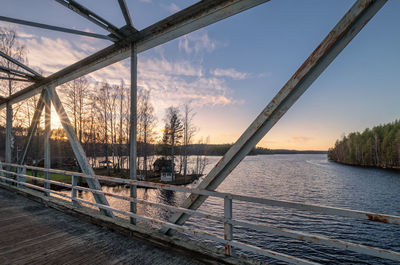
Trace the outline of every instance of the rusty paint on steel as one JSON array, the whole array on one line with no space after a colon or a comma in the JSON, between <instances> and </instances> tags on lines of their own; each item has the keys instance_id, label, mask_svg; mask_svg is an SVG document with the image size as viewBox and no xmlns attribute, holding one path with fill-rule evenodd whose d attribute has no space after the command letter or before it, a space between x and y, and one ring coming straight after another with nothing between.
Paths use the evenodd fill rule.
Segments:
<instances>
[{"instance_id":1,"label":"rusty paint on steel","mask_svg":"<svg viewBox=\"0 0 400 265\"><path fill-rule=\"evenodd\" d=\"M114 183L128 184L134 184L138 186L161 189L182 192L191 193L216 197L223 198L226 196L231 195L234 200L260 204L277 207L290 208L303 211L314 212L322 214L341 216L356 219L378 222L383 218L368 218L368 215L373 216L379 215L388 221L389 224L400 225L400 216L391 215L353 210L335 207L300 203L288 201L278 200L267 198L260 198L248 196L225 193L194 188L181 187L168 184L157 183L141 181L135 180L137 181L104 176L88 176L82 173L68 171L55 169L49 169L31 166L25 166L9 163L2 163L6 166L17 167L24 167L28 169L37 170L68 175L72 175L106 181Z\"/></svg>"},{"instance_id":2,"label":"rusty paint on steel","mask_svg":"<svg viewBox=\"0 0 400 265\"><path fill-rule=\"evenodd\" d=\"M302 65L282 88L274 98L256 118L240 137L234 145L229 149L221 160L209 173L197 187L209 190L215 190L243 159L251 150L265 135L329 65L335 58L357 34L362 28L364 24L370 20L381 7L385 4L386 0L366 1L369 3L365 9L360 9L358 3L367 0L360 0L355 3ZM182 205L182 207L193 209L197 209L208 197L191 194ZM182 224L191 216L176 213L170 219L170 223ZM168 229L162 229L161 232L168 233Z\"/></svg>"},{"instance_id":3,"label":"rusty paint on steel","mask_svg":"<svg viewBox=\"0 0 400 265\"><path fill-rule=\"evenodd\" d=\"M391 221L385 216L380 214L366 213L367 218L371 221L385 223L399 225L399 222L395 221Z\"/></svg>"},{"instance_id":4,"label":"rusty paint on steel","mask_svg":"<svg viewBox=\"0 0 400 265\"><path fill-rule=\"evenodd\" d=\"M225 217L223 221L225 224L236 225L262 231L269 232L283 236L294 238L304 241L317 243L329 246L353 251L365 254L393 260L400 261L400 253L395 252L343 241L329 238L323 236L308 234L303 232L299 232L286 229L282 229L268 225L261 225L247 222L235 221L230 218L229 209L231 209L228 204L224 204ZM209 233L199 230L171 224L156 219L145 217L132 213L125 212L105 205L90 202L62 194L62 193L49 190L29 184L21 182L17 180L10 179L11 182L39 190L47 191L72 200L74 202L79 202L97 207L104 210L108 210L122 214L155 224L161 224L167 226L168 228L197 236L205 236L208 238L225 244L226 253L230 255L230 247L234 245L232 238L227 235L226 230L223 239ZM61 183L54 181L48 181L57 184L64 186L72 187L72 185ZM47 180L36 177L25 175L28 177L46 182L49 180ZM228 196L225 196L225 200L230 201L234 196L229 194ZM9 172L10 174L15 175L26 176L13 172ZM105 196L105 193L101 191L94 191L97 193L101 193ZM21 169L21 168L26 169L27 167L16 166ZM117 198L123 198L123 196L116 195ZM93 189L82 188L85 190L91 190ZM0 177L0 179L7 179L4 177ZM141 203L138 199L134 201ZM382 219L381 215L378 219ZM279 259L285 258L286 257L281 257Z\"/></svg>"}]
</instances>

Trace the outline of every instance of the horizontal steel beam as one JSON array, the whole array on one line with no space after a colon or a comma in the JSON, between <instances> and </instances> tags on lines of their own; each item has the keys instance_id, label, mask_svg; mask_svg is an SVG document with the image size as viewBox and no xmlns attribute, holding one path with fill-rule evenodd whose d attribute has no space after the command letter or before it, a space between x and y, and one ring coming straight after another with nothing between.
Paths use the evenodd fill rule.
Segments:
<instances>
[{"instance_id":1,"label":"horizontal steel beam","mask_svg":"<svg viewBox=\"0 0 400 265\"><path fill-rule=\"evenodd\" d=\"M79 35L96 38L108 40L112 41L116 41L117 39L111 36L93 33L82 31L61 27L45 24L18 19L2 16L0 16L0 21L4 21L17 24L40 28L67 33Z\"/></svg>"},{"instance_id":2,"label":"horizontal steel beam","mask_svg":"<svg viewBox=\"0 0 400 265\"><path fill-rule=\"evenodd\" d=\"M29 79L35 79L35 76L29 74L15 69L7 68L9 67L0 66L0 72L3 72L8 74L17 76L22 77Z\"/></svg>"},{"instance_id":3,"label":"horizontal steel beam","mask_svg":"<svg viewBox=\"0 0 400 265\"><path fill-rule=\"evenodd\" d=\"M19 81L24 82L33 82L33 81L28 79L18 78L8 77L0 76L0 79L3 80ZM5 99L4 97L0 97L0 100L4 100Z\"/></svg>"},{"instance_id":4,"label":"horizontal steel beam","mask_svg":"<svg viewBox=\"0 0 400 265\"><path fill-rule=\"evenodd\" d=\"M139 32L133 34L127 37L128 41L121 41L102 50L56 73L49 76L43 80L20 91L12 95L5 100L0 101L0 109L4 108L7 101L13 104L30 97L40 92L42 88L49 86L55 87L62 84L127 58L130 56L130 47L131 41L136 41L138 53L142 52L206 26L270 0L224 0L222 1L202 1L191 6Z\"/></svg>"},{"instance_id":5,"label":"horizontal steel beam","mask_svg":"<svg viewBox=\"0 0 400 265\"><path fill-rule=\"evenodd\" d=\"M0 52L0 56L4 58L18 66L24 69L34 75L39 77L43 77L41 75L29 67L22 63L16 60L10 56L1 51Z\"/></svg>"},{"instance_id":6,"label":"horizontal steel beam","mask_svg":"<svg viewBox=\"0 0 400 265\"><path fill-rule=\"evenodd\" d=\"M379 10L386 2L386 0L358 0L343 17L288 81L271 101L251 124L235 143L220 160L198 186L200 189L215 190L257 144L293 105L347 45ZM184 202L182 207L190 209L198 209L208 197L191 194ZM177 224L183 224L190 216L186 214L177 213L171 217L170 222ZM168 233L168 229L162 229L161 232Z\"/></svg>"},{"instance_id":7,"label":"horizontal steel beam","mask_svg":"<svg viewBox=\"0 0 400 265\"><path fill-rule=\"evenodd\" d=\"M400 261L400 253L388 250L373 247L355 243L347 242L342 240L336 239L332 239L321 235L315 234L310 234L305 232L301 232L288 229L280 228L275 226L262 224L257 224L248 222L236 221L233 220L229 222L235 226L245 227L257 231L261 231L269 233L299 240L312 243L320 244L338 249L351 251L363 254L391 260Z\"/></svg>"},{"instance_id":8,"label":"horizontal steel beam","mask_svg":"<svg viewBox=\"0 0 400 265\"><path fill-rule=\"evenodd\" d=\"M124 39L124 36L118 28L103 18L92 11L73 0L55 0L59 3L75 12L85 18L99 26L108 31L120 39Z\"/></svg>"}]
</instances>

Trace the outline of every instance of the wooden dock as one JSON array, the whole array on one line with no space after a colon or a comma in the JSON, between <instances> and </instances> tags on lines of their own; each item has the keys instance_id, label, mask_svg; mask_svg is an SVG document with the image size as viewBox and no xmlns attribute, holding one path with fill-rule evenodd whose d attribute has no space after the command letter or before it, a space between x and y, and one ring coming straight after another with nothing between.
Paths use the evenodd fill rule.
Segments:
<instances>
[{"instance_id":1,"label":"wooden dock","mask_svg":"<svg viewBox=\"0 0 400 265\"><path fill-rule=\"evenodd\" d=\"M167 249L160 248L141 240L127 237L92 224L87 223L78 218L53 209L9 191L0 188L0 264L205 264L190 255L186 256Z\"/></svg>"}]
</instances>

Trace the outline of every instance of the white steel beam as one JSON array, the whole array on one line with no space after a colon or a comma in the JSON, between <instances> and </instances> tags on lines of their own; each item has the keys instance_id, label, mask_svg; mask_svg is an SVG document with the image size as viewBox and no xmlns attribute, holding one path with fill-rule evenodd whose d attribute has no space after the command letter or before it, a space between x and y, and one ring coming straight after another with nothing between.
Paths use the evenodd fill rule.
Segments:
<instances>
[{"instance_id":1,"label":"white steel beam","mask_svg":"<svg viewBox=\"0 0 400 265\"><path fill-rule=\"evenodd\" d=\"M69 141L73 150L75 156L79 164L82 171L85 175L94 176L95 174L93 169L89 163L87 159L86 155L77 137L68 117L62 104L57 93L53 87L49 87L47 90L48 95L59 117L61 123L67 135ZM92 179L88 178L86 180L90 189L101 190L101 185L97 179ZM93 193L94 198L98 204L109 205L107 200L104 195L98 194ZM114 217L113 212L102 209L102 213L110 217Z\"/></svg>"},{"instance_id":2,"label":"white steel beam","mask_svg":"<svg viewBox=\"0 0 400 265\"><path fill-rule=\"evenodd\" d=\"M92 11L73 0L55 0L59 3L70 9L80 15L99 26L108 31L117 37L121 39L124 37L120 30L115 26L103 18Z\"/></svg>"},{"instance_id":3,"label":"white steel beam","mask_svg":"<svg viewBox=\"0 0 400 265\"><path fill-rule=\"evenodd\" d=\"M0 56L4 58L18 66L24 69L32 74L36 76L41 77L41 75L29 67L8 55L1 51L0 52Z\"/></svg>"},{"instance_id":4,"label":"white steel beam","mask_svg":"<svg viewBox=\"0 0 400 265\"><path fill-rule=\"evenodd\" d=\"M7 163L11 163L12 157L12 147L11 149L12 142L11 144L12 136L12 116L13 118L12 108L11 104L7 104L6 111L6 133L5 138L6 136L5 143L5 162ZM8 167L7 170L9 170Z\"/></svg>"},{"instance_id":5,"label":"white steel beam","mask_svg":"<svg viewBox=\"0 0 400 265\"><path fill-rule=\"evenodd\" d=\"M36 105L35 111L29 128L27 137L25 143L22 155L19 162L20 165L24 164L27 153L29 149L30 144L32 140L32 138L37 128L37 126L40 120L40 117L44 107L44 97L46 93L45 89L43 89L41 94Z\"/></svg>"},{"instance_id":6,"label":"white steel beam","mask_svg":"<svg viewBox=\"0 0 400 265\"><path fill-rule=\"evenodd\" d=\"M44 146L44 168L48 169L51 168L51 158L50 147L51 125L51 102L49 97L47 93L46 93L44 98L45 112L45 125ZM51 173L49 172L44 172L44 177L46 180L50 180L50 177ZM50 183L46 182L44 184L44 188L46 189L50 189ZM47 196L51 195L46 190L45 195Z\"/></svg>"},{"instance_id":7,"label":"white steel beam","mask_svg":"<svg viewBox=\"0 0 400 265\"><path fill-rule=\"evenodd\" d=\"M96 38L108 40L112 41L116 41L117 39L111 36L93 33L82 31L71 29L56 26L45 24L30 21L18 19L2 16L0 16L0 21L4 21L16 24L19 24L34 27L57 31L67 33L79 35Z\"/></svg>"},{"instance_id":8,"label":"white steel beam","mask_svg":"<svg viewBox=\"0 0 400 265\"><path fill-rule=\"evenodd\" d=\"M48 86L55 87L72 80L127 58L130 56L130 45L132 41L136 41L137 49L138 53L142 52L199 29L263 3L270 0L230 0L212 1L208 0L197 3L141 31L128 36L129 41L121 41L102 50L34 84L12 95L4 100L0 100L0 109L4 108L7 101L13 104L30 97L38 93L44 88Z\"/></svg>"},{"instance_id":9,"label":"white steel beam","mask_svg":"<svg viewBox=\"0 0 400 265\"><path fill-rule=\"evenodd\" d=\"M386 0L358 0L350 9L313 52L294 74L278 93L253 122L197 187L201 189L215 190L231 172L278 121L297 100L310 86L337 56L379 10L386 2ZM184 201L182 208L197 209L206 200L207 196L192 194ZM176 224L183 224L190 216L184 213L176 213L170 218L170 222ZM169 233L169 228L164 228L160 231L164 233Z\"/></svg>"},{"instance_id":10,"label":"white steel beam","mask_svg":"<svg viewBox=\"0 0 400 265\"><path fill-rule=\"evenodd\" d=\"M2 72L6 73L10 75L13 75L29 79L33 79L36 77L34 76L29 74L15 69L7 68L9 67L0 66L0 72Z\"/></svg>"},{"instance_id":11,"label":"white steel beam","mask_svg":"<svg viewBox=\"0 0 400 265\"><path fill-rule=\"evenodd\" d=\"M30 83L34 82L34 81L26 79L20 78L16 78L10 77L0 76L0 80L6 80L15 81L26 82L30 82ZM4 100L5 98L1 96L0 95L0 100Z\"/></svg>"},{"instance_id":12,"label":"white steel beam","mask_svg":"<svg viewBox=\"0 0 400 265\"><path fill-rule=\"evenodd\" d=\"M127 6L125 0L118 0L118 2L122 12L127 25L132 26L133 28L132 20Z\"/></svg>"},{"instance_id":13,"label":"white steel beam","mask_svg":"<svg viewBox=\"0 0 400 265\"><path fill-rule=\"evenodd\" d=\"M131 74L130 111L130 141L129 164L130 168L129 172L130 176L130 179L135 180L137 179L137 132L137 51L136 44L132 42L131 55ZM136 185L130 185L130 197L136 200L137 194L137 189ZM130 202L130 210L133 214L137 211L135 202ZM136 219L131 216L130 220L132 224L136 224Z\"/></svg>"}]
</instances>

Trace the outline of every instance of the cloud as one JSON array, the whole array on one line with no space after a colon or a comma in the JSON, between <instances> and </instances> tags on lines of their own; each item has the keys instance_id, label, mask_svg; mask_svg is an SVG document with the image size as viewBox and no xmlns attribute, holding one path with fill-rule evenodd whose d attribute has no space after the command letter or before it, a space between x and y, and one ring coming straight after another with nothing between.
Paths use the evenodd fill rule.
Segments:
<instances>
[{"instance_id":1,"label":"cloud","mask_svg":"<svg viewBox=\"0 0 400 265\"><path fill-rule=\"evenodd\" d=\"M180 38L179 41L179 45L178 43L179 50L183 50L184 51L188 54L197 53L204 51L211 52L215 50L218 44L218 42L210 38L206 30L202 30L198 32L191 33Z\"/></svg>"},{"instance_id":2,"label":"cloud","mask_svg":"<svg viewBox=\"0 0 400 265\"><path fill-rule=\"evenodd\" d=\"M161 8L162 7L168 11L172 13L175 13L181 10L181 8L177 5L175 3L171 3L169 4L161 4Z\"/></svg>"},{"instance_id":3,"label":"cloud","mask_svg":"<svg viewBox=\"0 0 400 265\"><path fill-rule=\"evenodd\" d=\"M210 72L217 77L227 77L238 80L241 80L249 77L249 74L240 72L232 68L224 69L218 68Z\"/></svg>"},{"instance_id":4,"label":"cloud","mask_svg":"<svg viewBox=\"0 0 400 265\"><path fill-rule=\"evenodd\" d=\"M99 50L104 43L102 40L95 39L87 37L75 37L74 42L63 38L58 38L40 37L27 33L18 28L17 33L20 38L21 43L27 48L27 56L30 67L37 69L45 74L52 74L78 61Z\"/></svg>"},{"instance_id":5,"label":"cloud","mask_svg":"<svg viewBox=\"0 0 400 265\"><path fill-rule=\"evenodd\" d=\"M166 59L161 49L159 52L148 56L140 56L138 62L138 86L151 91L151 95L157 116L164 116L164 109L172 105L177 106L190 102L193 107L238 104L242 103L232 98L232 90L226 82L226 77L231 77L241 78L239 71L228 71L223 75L213 74L201 64L189 59ZM29 65L40 69L46 73L54 73L86 57L99 49L103 42L94 43L92 39L80 38L78 42L59 38L53 39L46 37L34 37L21 39L28 49ZM106 81L112 84L120 84L122 79L127 86L130 82L130 69L129 60L124 60L94 72L88 75L92 82ZM204 49L210 51L216 48L216 43L209 38L207 32L204 31L192 36L186 36L187 42L187 51L197 53Z\"/></svg>"},{"instance_id":6,"label":"cloud","mask_svg":"<svg viewBox=\"0 0 400 265\"><path fill-rule=\"evenodd\" d=\"M175 61L167 60L161 56L152 56L150 57L140 57L138 61L138 86L144 89L151 91L151 96L157 117L162 117L164 114L164 110L170 106L178 106L189 102L194 107L237 104L243 103L232 98L232 90L227 84L224 77L218 77L207 74L208 72L201 66L195 64L187 60L179 60ZM99 82L105 80L111 84L120 84L122 79L127 86L130 82L130 69L129 60L119 62L88 75Z\"/></svg>"},{"instance_id":7,"label":"cloud","mask_svg":"<svg viewBox=\"0 0 400 265\"><path fill-rule=\"evenodd\" d=\"M22 38L33 38L34 36L34 35L19 31L17 33L17 37Z\"/></svg>"},{"instance_id":8,"label":"cloud","mask_svg":"<svg viewBox=\"0 0 400 265\"><path fill-rule=\"evenodd\" d=\"M307 142L313 139L312 137L298 136L292 136L291 139L292 142Z\"/></svg>"},{"instance_id":9,"label":"cloud","mask_svg":"<svg viewBox=\"0 0 400 265\"><path fill-rule=\"evenodd\" d=\"M45 37L36 38L26 39L24 42L28 50L27 57L28 55L29 64L34 67L39 68L47 73L53 73L63 68L72 64L88 55L87 52L80 51L75 48L70 42L64 39L59 38L55 39Z\"/></svg>"},{"instance_id":10,"label":"cloud","mask_svg":"<svg viewBox=\"0 0 400 265\"><path fill-rule=\"evenodd\" d=\"M162 58L154 58L139 60L138 73L138 85L146 89L151 91L151 96L155 103L156 112L162 115L162 111L166 108L172 105L176 106L191 102L192 106L196 107L205 106L236 104L237 102L230 97L231 91L224 79L213 76L208 76L203 73L207 72L200 66L195 66L189 61L179 60L181 61L168 61Z\"/></svg>"}]
</instances>

